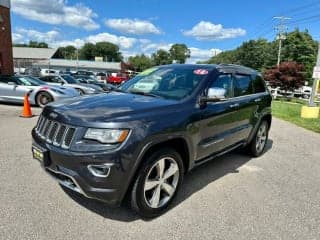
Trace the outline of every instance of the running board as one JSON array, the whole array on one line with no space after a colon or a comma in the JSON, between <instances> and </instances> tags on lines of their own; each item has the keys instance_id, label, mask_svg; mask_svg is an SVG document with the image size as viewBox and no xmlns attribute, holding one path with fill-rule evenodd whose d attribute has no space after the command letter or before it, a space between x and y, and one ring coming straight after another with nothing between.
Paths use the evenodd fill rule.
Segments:
<instances>
[{"instance_id":1,"label":"running board","mask_svg":"<svg viewBox=\"0 0 320 240\"><path fill-rule=\"evenodd\" d=\"M243 142L239 142L241 143L236 144L231 147L227 149L212 155L203 159L202 159L195 161L195 166L197 166L212 160L231 151L236 149L242 146L244 146L245 143Z\"/></svg>"}]
</instances>

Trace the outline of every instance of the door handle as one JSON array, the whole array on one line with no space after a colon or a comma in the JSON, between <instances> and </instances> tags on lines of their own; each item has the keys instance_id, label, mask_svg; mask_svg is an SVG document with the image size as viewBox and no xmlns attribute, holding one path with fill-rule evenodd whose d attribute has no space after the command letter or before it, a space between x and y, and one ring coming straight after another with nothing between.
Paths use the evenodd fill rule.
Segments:
<instances>
[{"instance_id":1,"label":"door handle","mask_svg":"<svg viewBox=\"0 0 320 240\"><path fill-rule=\"evenodd\" d=\"M260 98L258 98L253 101L258 102L259 102L263 99Z\"/></svg>"},{"instance_id":2,"label":"door handle","mask_svg":"<svg viewBox=\"0 0 320 240\"><path fill-rule=\"evenodd\" d=\"M239 103L237 103L229 105L230 108L234 108L239 107Z\"/></svg>"}]
</instances>

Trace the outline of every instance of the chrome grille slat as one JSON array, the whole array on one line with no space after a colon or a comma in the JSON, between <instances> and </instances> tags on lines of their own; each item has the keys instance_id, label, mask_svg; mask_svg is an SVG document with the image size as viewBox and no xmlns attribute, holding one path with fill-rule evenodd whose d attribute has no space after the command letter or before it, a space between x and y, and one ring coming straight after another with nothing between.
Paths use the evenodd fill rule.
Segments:
<instances>
[{"instance_id":1,"label":"chrome grille slat","mask_svg":"<svg viewBox=\"0 0 320 240\"><path fill-rule=\"evenodd\" d=\"M43 136L43 134L46 127L46 125L48 121L49 120L44 118L42 125L39 131L40 136L44 137Z\"/></svg>"},{"instance_id":2,"label":"chrome grille slat","mask_svg":"<svg viewBox=\"0 0 320 240\"><path fill-rule=\"evenodd\" d=\"M65 149L69 148L71 144L76 131L76 128L71 126L66 125L53 120L51 120L41 115L38 120L35 130L36 130L36 134L46 141L48 143L52 144L56 146L59 146Z\"/></svg>"}]
</instances>

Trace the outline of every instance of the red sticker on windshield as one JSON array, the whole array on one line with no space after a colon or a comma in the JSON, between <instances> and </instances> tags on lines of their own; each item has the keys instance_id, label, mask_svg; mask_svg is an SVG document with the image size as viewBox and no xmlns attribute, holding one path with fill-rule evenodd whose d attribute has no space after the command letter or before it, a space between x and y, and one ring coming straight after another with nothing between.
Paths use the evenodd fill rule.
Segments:
<instances>
[{"instance_id":1,"label":"red sticker on windshield","mask_svg":"<svg viewBox=\"0 0 320 240\"><path fill-rule=\"evenodd\" d=\"M204 69L197 69L193 71L194 74L199 75L207 75L208 74L208 70Z\"/></svg>"}]
</instances>

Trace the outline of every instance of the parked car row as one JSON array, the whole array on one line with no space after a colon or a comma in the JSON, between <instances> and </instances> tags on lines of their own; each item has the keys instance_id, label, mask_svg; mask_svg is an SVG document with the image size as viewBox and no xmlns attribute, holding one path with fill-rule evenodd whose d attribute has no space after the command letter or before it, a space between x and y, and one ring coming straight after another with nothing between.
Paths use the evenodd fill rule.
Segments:
<instances>
[{"instance_id":1,"label":"parked car row","mask_svg":"<svg viewBox=\"0 0 320 240\"><path fill-rule=\"evenodd\" d=\"M19 103L23 103L24 97L26 93L30 93L29 99L30 103L38 106L43 107L50 102L63 99L79 96L79 93L73 88L62 86L51 86L40 80L36 78L29 76L21 76L17 75L11 76L4 76L0 75L0 101L6 102Z\"/></svg>"},{"instance_id":2,"label":"parked car row","mask_svg":"<svg viewBox=\"0 0 320 240\"><path fill-rule=\"evenodd\" d=\"M29 97L30 103L42 107L50 102L70 97L81 96L79 95L97 94L114 90L116 87L110 84L101 83L92 75L76 75L72 76L68 74L53 74L45 76L39 78L26 75L0 76L0 101L5 102L23 103L24 96L27 92L31 92Z\"/></svg>"}]
</instances>

